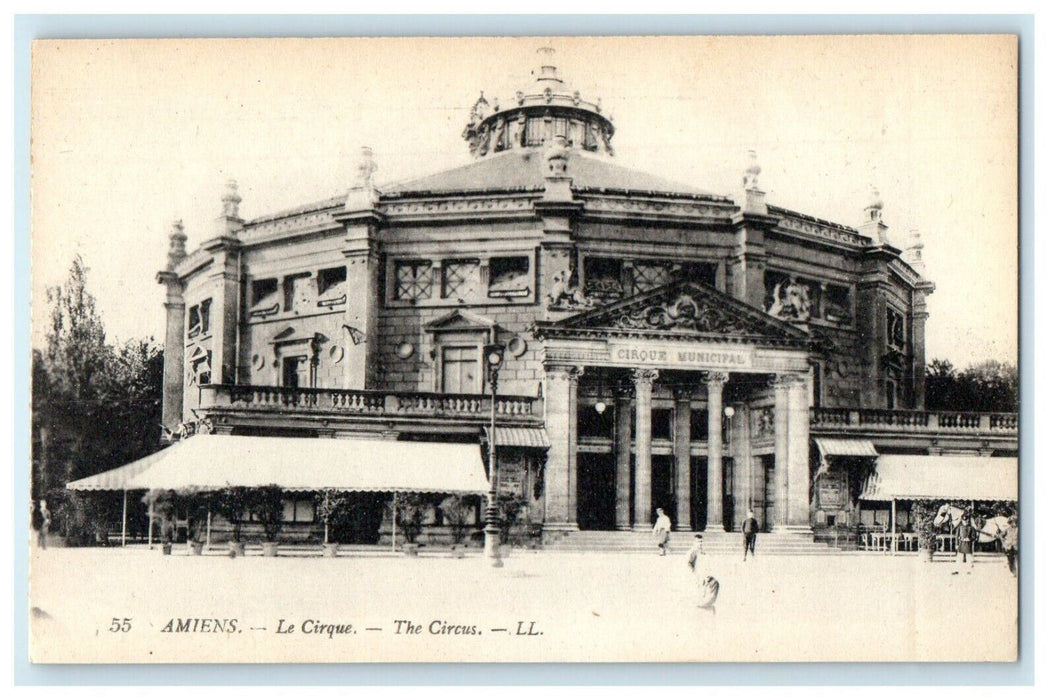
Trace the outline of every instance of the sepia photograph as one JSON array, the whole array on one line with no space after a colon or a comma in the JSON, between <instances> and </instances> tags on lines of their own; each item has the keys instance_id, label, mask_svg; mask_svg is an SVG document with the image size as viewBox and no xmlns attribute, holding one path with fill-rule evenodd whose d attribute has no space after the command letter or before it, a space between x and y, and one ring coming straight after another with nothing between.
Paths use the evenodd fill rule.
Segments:
<instances>
[{"instance_id":1,"label":"sepia photograph","mask_svg":"<svg viewBox=\"0 0 1056 700\"><path fill-rule=\"evenodd\" d=\"M31 457L28 506L29 658L35 664L447 662L1016 662L1020 656L1019 47L1016 35L878 35L34 40L31 70Z\"/></svg>"}]
</instances>

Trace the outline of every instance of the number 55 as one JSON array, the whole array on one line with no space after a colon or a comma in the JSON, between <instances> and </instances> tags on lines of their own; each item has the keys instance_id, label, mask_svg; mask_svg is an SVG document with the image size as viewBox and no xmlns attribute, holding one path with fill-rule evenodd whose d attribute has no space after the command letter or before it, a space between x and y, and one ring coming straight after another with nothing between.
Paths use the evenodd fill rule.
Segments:
<instances>
[{"instance_id":1,"label":"number 55","mask_svg":"<svg viewBox=\"0 0 1056 700\"><path fill-rule=\"evenodd\" d=\"M109 629L109 632L114 633L120 632L125 633L129 632L131 628L131 618L115 618L112 619Z\"/></svg>"}]
</instances>

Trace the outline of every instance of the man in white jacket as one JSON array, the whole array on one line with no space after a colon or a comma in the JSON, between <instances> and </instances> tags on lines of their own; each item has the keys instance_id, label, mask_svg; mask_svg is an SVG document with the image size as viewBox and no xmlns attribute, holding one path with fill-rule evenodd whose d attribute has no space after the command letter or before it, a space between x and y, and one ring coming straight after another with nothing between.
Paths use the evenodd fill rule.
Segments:
<instances>
[{"instance_id":1,"label":"man in white jacket","mask_svg":"<svg viewBox=\"0 0 1056 700\"><path fill-rule=\"evenodd\" d=\"M672 524L670 519L664 512L662 508L656 509L657 518L653 528L653 533L657 541L657 545L660 549L660 555L665 556L667 552L667 547Z\"/></svg>"}]
</instances>

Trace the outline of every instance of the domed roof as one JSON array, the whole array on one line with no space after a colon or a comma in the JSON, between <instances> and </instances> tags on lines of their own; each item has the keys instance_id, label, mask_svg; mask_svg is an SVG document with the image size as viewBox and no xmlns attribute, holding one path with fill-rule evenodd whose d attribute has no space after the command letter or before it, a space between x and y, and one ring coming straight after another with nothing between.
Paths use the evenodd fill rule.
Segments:
<instances>
[{"instance_id":1,"label":"domed roof","mask_svg":"<svg viewBox=\"0 0 1056 700\"><path fill-rule=\"evenodd\" d=\"M541 57L541 66L533 72L534 80L508 100L489 103L482 93L473 106L463 136L475 156L482 157L508 150L539 147L556 135L564 136L572 149L613 154L611 142L615 129L611 121L602 114L600 100L591 101L583 99L579 91L572 88L559 76L553 59L554 51L549 46L538 50Z\"/></svg>"}]
</instances>

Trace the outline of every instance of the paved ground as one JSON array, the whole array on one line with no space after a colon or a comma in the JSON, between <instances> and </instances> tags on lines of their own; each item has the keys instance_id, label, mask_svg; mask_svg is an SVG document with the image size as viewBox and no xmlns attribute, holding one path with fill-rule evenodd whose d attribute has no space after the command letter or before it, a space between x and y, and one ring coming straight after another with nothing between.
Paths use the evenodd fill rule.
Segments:
<instances>
[{"instance_id":1,"label":"paved ground","mask_svg":"<svg viewBox=\"0 0 1056 700\"><path fill-rule=\"evenodd\" d=\"M32 553L32 658L41 661L288 661L479 660L534 661L844 660L848 661L977 660L1007 661L1016 659L1017 583L998 560L977 564L971 574L952 575L952 563L925 564L914 556L853 555L809 557L760 557L743 564L738 557L709 556L709 569L722 583L715 614L697 607L695 583L682 556L587 554L515 551L503 569L487 569L478 554L459 560L439 556L412 558L363 553L332 559L317 557L242 558L173 556L137 549L56 549ZM397 619L423 626L417 634Z\"/></svg>"}]
</instances>

